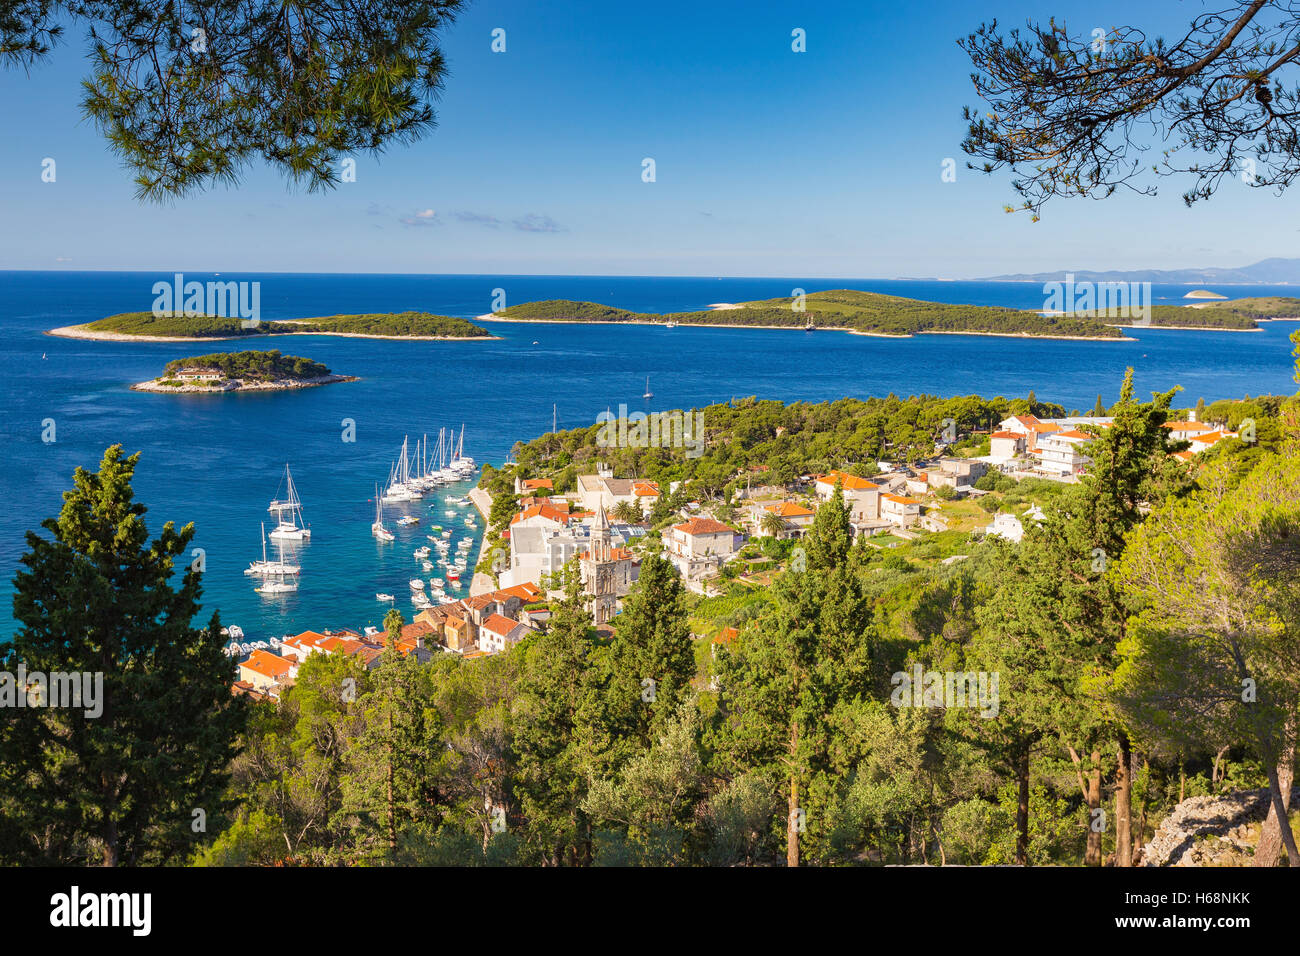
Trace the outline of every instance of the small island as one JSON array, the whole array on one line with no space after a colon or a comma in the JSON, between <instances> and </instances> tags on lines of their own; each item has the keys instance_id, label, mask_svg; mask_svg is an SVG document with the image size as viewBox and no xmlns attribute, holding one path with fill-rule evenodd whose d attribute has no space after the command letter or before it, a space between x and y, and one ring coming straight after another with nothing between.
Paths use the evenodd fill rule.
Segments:
<instances>
[{"instance_id":1,"label":"small island","mask_svg":"<svg viewBox=\"0 0 1300 956\"><path fill-rule=\"evenodd\" d=\"M414 311L399 313L349 314L288 320L263 320L247 327L242 319L213 316L143 312L122 313L82 325L50 329L46 334L72 338L115 341L153 341L220 340L273 335L322 335L419 340L486 340L498 338L485 329L461 318Z\"/></svg>"},{"instance_id":2,"label":"small island","mask_svg":"<svg viewBox=\"0 0 1300 956\"><path fill-rule=\"evenodd\" d=\"M1189 299L1220 300L1225 300L1229 297L1204 289L1196 289L1185 294L1184 298Z\"/></svg>"},{"instance_id":3,"label":"small island","mask_svg":"<svg viewBox=\"0 0 1300 956\"><path fill-rule=\"evenodd\" d=\"M334 374L326 365L300 356L284 356L277 350L216 353L179 359L167 363L162 374L156 379L130 386L133 390L174 394L280 390L313 387L340 382L357 381L357 377Z\"/></svg>"}]
</instances>

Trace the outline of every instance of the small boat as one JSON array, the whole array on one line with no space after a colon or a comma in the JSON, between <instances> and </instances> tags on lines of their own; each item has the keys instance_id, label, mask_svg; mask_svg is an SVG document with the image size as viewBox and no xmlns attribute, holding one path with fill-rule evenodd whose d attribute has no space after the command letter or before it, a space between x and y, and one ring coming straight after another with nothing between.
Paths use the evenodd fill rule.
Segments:
<instances>
[{"instance_id":1,"label":"small boat","mask_svg":"<svg viewBox=\"0 0 1300 956\"><path fill-rule=\"evenodd\" d=\"M225 630L229 637L236 641L240 640L244 637L244 633L241 627L237 625L231 625Z\"/></svg>"},{"instance_id":2,"label":"small boat","mask_svg":"<svg viewBox=\"0 0 1300 956\"><path fill-rule=\"evenodd\" d=\"M649 385L649 376L647 376L646 381L646 390L642 397L647 400L654 397Z\"/></svg>"},{"instance_id":3,"label":"small boat","mask_svg":"<svg viewBox=\"0 0 1300 956\"><path fill-rule=\"evenodd\" d=\"M458 582L460 577L460 571L454 568L450 568L447 572L447 578L453 582Z\"/></svg>"},{"instance_id":4,"label":"small boat","mask_svg":"<svg viewBox=\"0 0 1300 956\"><path fill-rule=\"evenodd\" d=\"M431 608L433 605L432 601L422 592L418 592L412 595L412 603L414 607L421 609Z\"/></svg>"},{"instance_id":5,"label":"small boat","mask_svg":"<svg viewBox=\"0 0 1300 956\"><path fill-rule=\"evenodd\" d=\"M451 539L452 532L449 530L444 530L441 534L442 539L447 540Z\"/></svg>"},{"instance_id":6,"label":"small boat","mask_svg":"<svg viewBox=\"0 0 1300 956\"><path fill-rule=\"evenodd\" d=\"M417 559L423 559L428 557L431 553L431 549L425 545L412 552Z\"/></svg>"},{"instance_id":7,"label":"small boat","mask_svg":"<svg viewBox=\"0 0 1300 956\"><path fill-rule=\"evenodd\" d=\"M395 599L394 595L382 592L378 592L375 596L376 600L382 602L393 602Z\"/></svg>"},{"instance_id":8,"label":"small boat","mask_svg":"<svg viewBox=\"0 0 1300 956\"><path fill-rule=\"evenodd\" d=\"M363 628L363 636L372 638L378 636L381 632L379 628L372 625L370 625Z\"/></svg>"},{"instance_id":9,"label":"small boat","mask_svg":"<svg viewBox=\"0 0 1300 956\"><path fill-rule=\"evenodd\" d=\"M434 564L430 561L426 560L421 562L421 567L423 571L428 572L432 571L434 568Z\"/></svg>"},{"instance_id":10,"label":"small boat","mask_svg":"<svg viewBox=\"0 0 1300 956\"><path fill-rule=\"evenodd\" d=\"M446 517L450 518L454 518L456 516L456 512L452 509L446 509L444 513Z\"/></svg>"},{"instance_id":11,"label":"small boat","mask_svg":"<svg viewBox=\"0 0 1300 956\"><path fill-rule=\"evenodd\" d=\"M407 515L397 519L397 524L403 526L410 526L418 524L420 519L415 516Z\"/></svg>"},{"instance_id":12,"label":"small boat","mask_svg":"<svg viewBox=\"0 0 1300 956\"><path fill-rule=\"evenodd\" d=\"M441 578L432 578L429 583L435 588L441 588L445 587L445 581Z\"/></svg>"},{"instance_id":13,"label":"small boat","mask_svg":"<svg viewBox=\"0 0 1300 956\"><path fill-rule=\"evenodd\" d=\"M409 580L409 585L412 590L422 591L425 586L425 582L419 578L414 578Z\"/></svg>"},{"instance_id":14,"label":"small boat","mask_svg":"<svg viewBox=\"0 0 1300 956\"><path fill-rule=\"evenodd\" d=\"M457 599L445 594L439 597L439 603L444 605L448 605L457 603Z\"/></svg>"}]
</instances>

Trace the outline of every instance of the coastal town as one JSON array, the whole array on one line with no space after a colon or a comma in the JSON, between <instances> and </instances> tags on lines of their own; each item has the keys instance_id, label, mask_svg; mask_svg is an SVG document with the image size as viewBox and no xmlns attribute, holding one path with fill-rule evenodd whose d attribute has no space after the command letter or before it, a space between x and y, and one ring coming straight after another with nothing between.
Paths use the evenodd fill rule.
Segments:
<instances>
[{"instance_id":1,"label":"coastal town","mask_svg":"<svg viewBox=\"0 0 1300 956\"><path fill-rule=\"evenodd\" d=\"M422 601L410 622L404 619L388 634L375 627L310 630L260 642L240 657L234 690L256 699L277 698L294 682L300 665L316 653L354 657L367 671L378 666L386 646L426 663L439 653L470 660L504 652L546 628L562 569L575 562L587 609L598 633L609 637L624 600L637 582L643 557L653 551L672 563L687 590L706 597L718 593L730 576L760 584L771 577L772 565L751 546L764 540L796 542L810 530L819 506L841 495L854 538L883 549L958 525L957 504L988 496L986 476L1076 483L1089 467L1088 444L1114 421L1108 416L1037 417L1031 413L1007 416L984 434L941 436L933 455L909 464L878 462L870 479L839 469L799 476L788 484L768 481L764 466L748 469L739 502L724 509L719 500L688 500L660 534L651 534L650 515L660 498L679 489L648 479L615 475L608 467L576 476L574 489L557 494L554 479L513 477L511 501L513 510L497 541L486 541L467 596L430 606ZM1184 463L1237 434L1222 423L1199 421L1191 410L1188 419L1164 422L1169 440L1188 445L1171 455ZM1019 514L998 510L970 532L973 540L986 535L1019 542L1029 522L1043 519L1042 509L1033 504ZM987 442L988 454L967 457L945 453L960 438ZM490 523L494 500L483 488L475 488L467 497Z\"/></svg>"}]
</instances>

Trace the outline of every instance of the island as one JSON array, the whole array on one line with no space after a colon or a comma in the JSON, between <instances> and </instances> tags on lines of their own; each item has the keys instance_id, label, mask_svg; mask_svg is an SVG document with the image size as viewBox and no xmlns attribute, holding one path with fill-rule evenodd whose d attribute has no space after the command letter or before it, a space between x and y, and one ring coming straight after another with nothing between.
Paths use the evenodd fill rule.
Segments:
<instances>
[{"instance_id":1,"label":"island","mask_svg":"<svg viewBox=\"0 0 1300 956\"><path fill-rule=\"evenodd\" d=\"M46 334L81 339L120 341L157 341L218 340L275 335L321 335L418 340L486 340L498 338L485 329L461 318L414 311L400 313L350 314L287 320L264 320L247 327L241 319L204 315L167 314L157 315L151 312L120 313L91 323L48 330Z\"/></svg>"},{"instance_id":2,"label":"island","mask_svg":"<svg viewBox=\"0 0 1300 956\"><path fill-rule=\"evenodd\" d=\"M130 386L134 390L173 394L281 390L313 387L340 382L357 381L357 377L334 374L326 365L303 357L282 355L279 350L218 353L182 358L167 363L162 374L156 379Z\"/></svg>"},{"instance_id":3,"label":"island","mask_svg":"<svg viewBox=\"0 0 1300 956\"><path fill-rule=\"evenodd\" d=\"M1227 300L1227 296L1203 289L1196 289L1185 294L1184 299Z\"/></svg>"},{"instance_id":4,"label":"island","mask_svg":"<svg viewBox=\"0 0 1300 956\"><path fill-rule=\"evenodd\" d=\"M905 337L925 333L971 334L1124 341L1122 330L1087 316L1043 315L1034 311L1013 308L940 303L848 289L809 293L798 302L790 297L743 303L717 303L709 310L665 314L637 313L596 303L553 300L520 304L479 318L483 320L662 324L840 331L863 335Z\"/></svg>"},{"instance_id":5,"label":"island","mask_svg":"<svg viewBox=\"0 0 1300 956\"><path fill-rule=\"evenodd\" d=\"M715 303L707 310L663 314L635 312L593 302L550 300L525 303L479 317L480 321L509 321L681 325L841 331L861 335L908 337L919 334L956 334L1119 341L1132 341L1123 330L1144 327L1199 330L1259 331L1259 322L1300 319L1300 298L1261 297L1150 307L1149 322L1094 310L1059 314L1012 308L941 303L855 290L832 290L803 296L803 311L795 311L792 297L741 303Z\"/></svg>"}]
</instances>

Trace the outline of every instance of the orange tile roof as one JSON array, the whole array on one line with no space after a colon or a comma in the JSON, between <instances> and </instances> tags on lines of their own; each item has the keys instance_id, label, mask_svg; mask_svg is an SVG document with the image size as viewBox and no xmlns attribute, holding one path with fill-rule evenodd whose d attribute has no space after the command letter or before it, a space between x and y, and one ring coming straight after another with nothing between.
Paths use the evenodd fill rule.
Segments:
<instances>
[{"instance_id":1,"label":"orange tile roof","mask_svg":"<svg viewBox=\"0 0 1300 956\"><path fill-rule=\"evenodd\" d=\"M633 487L633 491L635 495L644 497L659 496L662 494L654 482L646 482L644 483L635 483Z\"/></svg>"},{"instance_id":2,"label":"orange tile roof","mask_svg":"<svg viewBox=\"0 0 1300 956\"><path fill-rule=\"evenodd\" d=\"M503 636L507 635L518 626L518 622L514 621L499 614L492 614L481 624L481 629Z\"/></svg>"},{"instance_id":3,"label":"orange tile roof","mask_svg":"<svg viewBox=\"0 0 1300 956\"><path fill-rule=\"evenodd\" d=\"M1209 424L1201 422L1184 421L1164 422L1162 427L1177 431L1183 431L1185 432L1196 431L1200 432L1213 430Z\"/></svg>"},{"instance_id":4,"label":"orange tile roof","mask_svg":"<svg viewBox=\"0 0 1300 956\"><path fill-rule=\"evenodd\" d=\"M1037 419L1035 415L1029 414L1031 415L1020 415L1012 416L1012 419L1027 427L1042 424L1041 420Z\"/></svg>"},{"instance_id":5,"label":"orange tile roof","mask_svg":"<svg viewBox=\"0 0 1300 956\"><path fill-rule=\"evenodd\" d=\"M541 595L540 589L531 582L525 582L518 585L503 589L496 593L513 596L517 597L526 602L534 600Z\"/></svg>"},{"instance_id":6,"label":"orange tile roof","mask_svg":"<svg viewBox=\"0 0 1300 956\"><path fill-rule=\"evenodd\" d=\"M996 439L1012 439L1019 440L1023 438L1024 436L1018 433L1007 431L998 431L991 434L989 438Z\"/></svg>"},{"instance_id":7,"label":"orange tile roof","mask_svg":"<svg viewBox=\"0 0 1300 956\"><path fill-rule=\"evenodd\" d=\"M427 636L435 633L435 628L429 623L422 621L418 621L403 626L401 630L400 635L402 641L411 641L418 637Z\"/></svg>"},{"instance_id":8,"label":"orange tile roof","mask_svg":"<svg viewBox=\"0 0 1300 956\"><path fill-rule=\"evenodd\" d=\"M868 480L838 470L834 470L823 475L815 476L815 482L823 484L834 485L838 480L843 490L867 490L881 487Z\"/></svg>"},{"instance_id":9,"label":"orange tile roof","mask_svg":"<svg viewBox=\"0 0 1300 956\"><path fill-rule=\"evenodd\" d=\"M897 495L886 493L882 497L893 502L903 504L919 504L920 502L915 499Z\"/></svg>"},{"instance_id":10,"label":"orange tile roof","mask_svg":"<svg viewBox=\"0 0 1300 956\"><path fill-rule=\"evenodd\" d=\"M1057 432L1054 437L1090 440L1096 436L1075 429Z\"/></svg>"},{"instance_id":11,"label":"orange tile roof","mask_svg":"<svg viewBox=\"0 0 1300 956\"><path fill-rule=\"evenodd\" d=\"M247 661L242 662L240 666L272 679L277 679L288 674L292 669L295 663L266 650L256 649L252 653Z\"/></svg>"},{"instance_id":12,"label":"orange tile roof","mask_svg":"<svg viewBox=\"0 0 1300 956\"><path fill-rule=\"evenodd\" d=\"M798 504L793 502L779 502L781 503L764 506L764 509L780 517L803 517L815 515L813 511Z\"/></svg>"},{"instance_id":13,"label":"orange tile roof","mask_svg":"<svg viewBox=\"0 0 1300 956\"><path fill-rule=\"evenodd\" d=\"M531 505L512 517L511 524L537 516L541 516L563 525L573 516L559 510L549 504Z\"/></svg>"},{"instance_id":14,"label":"orange tile roof","mask_svg":"<svg viewBox=\"0 0 1300 956\"><path fill-rule=\"evenodd\" d=\"M674 526L674 530L678 530L690 535L728 533L735 534L734 530L728 526L712 518L693 518L688 521Z\"/></svg>"},{"instance_id":15,"label":"orange tile roof","mask_svg":"<svg viewBox=\"0 0 1300 956\"><path fill-rule=\"evenodd\" d=\"M554 490L553 480L549 479L525 479L522 483L523 488L530 490L534 490L544 488Z\"/></svg>"},{"instance_id":16,"label":"orange tile roof","mask_svg":"<svg viewBox=\"0 0 1300 956\"><path fill-rule=\"evenodd\" d=\"M1212 444L1229 437L1234 437L1226 433L1219 431L1214 431L1209 433L1191 437L1188 440L1194 444Z\"/></svg>"}]
</instances>

